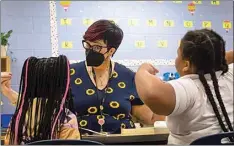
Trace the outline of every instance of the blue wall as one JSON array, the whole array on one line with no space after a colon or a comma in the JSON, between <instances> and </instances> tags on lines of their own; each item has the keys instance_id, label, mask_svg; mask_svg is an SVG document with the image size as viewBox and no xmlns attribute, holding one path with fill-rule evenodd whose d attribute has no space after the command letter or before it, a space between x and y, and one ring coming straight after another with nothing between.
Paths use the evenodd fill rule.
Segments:
<instances>
[{"instance_id":1,"label":"blue wall","mask_svg":"<svg viewBox=\"0 0 234 146\"><path fill-rule=\"evenodd\" d=\"M233 29L231 29L228 34L223 27L222 20L228 20L233 21L233 1L221 1L219 5L211 5L211 1L203 1L201 5L197 5L194 17L187 10L188 1L180 3L174 3L171 1L161 3L153 1L147 1L143 2L135 1L97 1L99 2L91 1L73 1L66 13L60 3L57 3L57 13L59 37L60 53L66 54L70 59L79 60L84 59L84 51L81 42L83 34L87 27L82 24L84 19L90 19L97 20L101 18L110 19L116 19L119 26L123 29L125 34L123 42L113 59L128 59L174 59L176 56L176 51L178 46L178 42L188 29L197 29L202 28L202 21L211 21L213 29L223 35L227 42L227 49L233 48ZM73 42L73 49L63 49L61 45L62 41L69 41ZM168 48L161 48L157 47L157 40L168 40ZM72 25L65 26L60 24L60 18L67 18L72 20ZM175 26L170 28L164 27L164 20L174 20ZM134 46L135 41L145 41L145 48L138 49ZM148 19L154 19L158 22L156 27L149 27L146 23ZM183 20L189 21L193 21L194 25L192 28L185 28L183 24ZM138 19L139 22L137 26L129 26L127 22L131 19Z\"/></svg>"},{"instance_id":2,"label":"blue wall","mask_svg":"<svg viewBox=\"0 0 234 146\"><path fill-rule=\"evenodd\" d=\"M160 3L155 1L146 1L142 2L138 1L97 1L99 2L91 1L73 1L66 13L60 3L57 3L57 11L60 53L67 55L70 59L79 60L84 60L84 51L81 42L84 31L88 28L83 23L83 19L88 19L97 20L101 18L108 19L113 19L117 20L117 24L123 29L125 34L123 42L113 59L121 60L124 59L174 59L176 56L176 51L178 46L178 42L188 29L198 29L202 28L202 21L211 21L213 30L214 29L221 34L227 42L227 49L233 48L233 28L227 34L225 29L223 29L223 20L229 20L233 22L233 1L221 1L219 5L212 5L210 1L204 1L196 7L195 15L193 16L188 12L187 7L189 1L184 1L181 3L174 3L170 1ZM168 48L159 48L156 42L160 40L168 40ZM72 49L64 49L61 44L65 41L70 41L74 44ZM60 18L67 18L72 20L72 25L60 25ZM170 28L164 27L164 20L174 20L175 26ZM159 66L161 73L168 71L175 71L174 67L166 66ZM139 48L135 47L135 41L145 41L145 48ZM156 27L148 26L147 23L147 19L156 19ZM183 24L184 21L193 21L193 28L185 28ZM131 19L137 19L138 23L137 26L129 26L127 22ZM136 70L138 66L133 66L131 69Z\"/></svg>"},{"instance_id":3,"label":"blue wall","mask_svg":"<svg viewBox=\"0 0 234 146\"><path fill-rule=\"evenodd\" d=\"M138 2L134 1L129 2L117 1L72 1L70 6L66 13L58 1L57 4L57 11L59 42L59 53L67 55L72 60L84 60L85 58L81 42L84 32L88 26L83 25L83 19L93 19L94 21L101 18L108 19L116 19L119 26L123 29L125 34L123 42L113 59L119 60L126 59L174 59L176 56L176 51L178 46L178 42L187 30L189 30L183 26L183 20L194 21L194 27L190 28L189 29L197 29L202 28L202 21L212 21L212 28L219 32L227 42L227 49L233 48L233 28L227 34L222 26L222 20L229 20L233 22L233 1L221 1L219 6L211 5L211 1L203 1L201 5L197 5L194 17L187 10L188 1L181 3L174 3L171 1L160 3L153 1ZM15 2L17 1L3 1L1 4L1 31L7 31L13 28L14 32L10 40L10 49L13 53L8 54L17 60L12 63L12 70L13 76L12 85L13 89L18 90L18 88L23 61L28 57L32 55L37 56L51 56L50 34L49 11L49 3L40 1L33 2L27 1ZM3 98L4 103L3 108L3 113L12 113L15 109L8 104L8 100ZM157 40L168 40L168 48L157 48ZM74 44L72 49L63 49L60 44L64 41L70 41ZM64 26L60 25L60 18L68 18L72 20L72 25ZM166 28L162 25L164 20L174 20L175 26L171 28ZM159 66L160 72L175 71L174 66ZM156 19L157 23L156 27L149 27L146 23L148 19ZM135 48L135 41L145 41L145 48ZM138 26L128 26L129 19L138 19ZM136 70L138 66L133 66L132 69Z\"/></svg>"},{"instance_id":4,"label":"blue wall","mask_svg":"<svg viewBox=\"0 0 234 146\"><path fill-rule=\"evenodd\" d=\"M32 56L51 56L50 30L49 11L49 2L45 1L36 1L32 2L28 1L19 1L21 2L13 1L1 1L1 32L5 32L12 29L13 33L9 41L10 45L9 49L8 54L12 57L11 70L13 74L12 84L12 88L18 92L19 87L20 77L23 63L27 57ZM8 98L2 98L4 104L2 112L5 113L10 113L14 112L14 108L9 104Z\"/></svg>"}]
</instances>

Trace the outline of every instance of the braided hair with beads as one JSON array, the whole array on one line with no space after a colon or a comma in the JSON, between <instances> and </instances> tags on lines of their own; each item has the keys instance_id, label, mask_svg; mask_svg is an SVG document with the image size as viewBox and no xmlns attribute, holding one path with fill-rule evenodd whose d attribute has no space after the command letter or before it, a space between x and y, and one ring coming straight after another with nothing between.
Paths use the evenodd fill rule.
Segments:
<instances>
[{"instance_id":1,"label":"braided hair with beads","mask_svg":"<svg viewBox=\"0 0 234 146\"><path fill-rule=\"evenodd\" d=\"M10 138L9 144L14 144L29 143L34 141L51 139L58 138L58 133L60 129L60 126L64 121L68 111L66 109L73 111L73 102L71 93L70 82L70 67L69 62L66 56L61 55L58 57L42 58L30 57L25 61L22 70L20 83L18 100L16 109L11 122L9 134Z\"/></svg>"}]
</instances>

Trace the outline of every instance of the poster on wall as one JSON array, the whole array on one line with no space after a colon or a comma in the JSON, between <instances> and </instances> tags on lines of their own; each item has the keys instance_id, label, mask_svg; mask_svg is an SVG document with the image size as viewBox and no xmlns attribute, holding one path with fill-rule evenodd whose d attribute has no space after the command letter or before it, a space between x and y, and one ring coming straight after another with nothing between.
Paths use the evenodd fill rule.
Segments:
<instances>
[{"instance_id":1,"label":"poster on wall","mask_svg":"<svg viewBox=\"0 0 234 146\"><path fill-rule=\"evenodd\" d=\"M71 1L60 1L60 5L64 8L65 12L67 11L71 3Z\"/></svg>"},{"instance_id":2,"label":"poster on wall","mask_svg":"<svg viewBox=\"0 0 234 146\"><path fill-rule=\"evenodd\" d=\"M194 15L196 8L196 7L195 3L192 2L188 4L188 11L192 14L190 15Z\"/></svg>"},{"instance_id":3,"label":"poster on wall","mask_svg":"<svg viewBox=\"0 0 234 146\"><path fill-rule=\"evenodd\" d=\"M227 34L232 27L232 24L230 20L224 20L223 23L223 27L226 31Z\"/></svg>"}]
</instances>

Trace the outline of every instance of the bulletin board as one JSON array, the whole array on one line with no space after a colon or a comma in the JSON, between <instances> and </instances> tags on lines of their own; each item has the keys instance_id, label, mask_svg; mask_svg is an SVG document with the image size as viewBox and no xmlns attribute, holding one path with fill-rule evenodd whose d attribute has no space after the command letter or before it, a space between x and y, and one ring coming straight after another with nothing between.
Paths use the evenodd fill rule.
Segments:
<instances>
[{"instance_id":1,"label":"bulletin board","mask_svg":"<svg viewBox=\"0 0 234 146\"><path fill-rule=\"evenodd\" d=\"M124 39L113 59L115 61L135 70L144 62L147 62L159 67L163 72L170 71L175 71L174 62L177 55L177 49L184 34L189 30L205 28L213 29L222 35L227 42L227 50L233 48L233 5L232 1L180 1L175 1L59 1L50 3L51 14L54 13L53 17L56 17L57 23L54 21L51 22L52 31L54 32L54 42L52 54L54 56L61 54L67 55L71 63L73 63L85 60L85 54L81 43L82 37L86 29L95 21L101 19L108 19L113 21L123 29L124 33ZM230 12L225 11L223 9L230 10Z\"/></svg>"}]
</instances>

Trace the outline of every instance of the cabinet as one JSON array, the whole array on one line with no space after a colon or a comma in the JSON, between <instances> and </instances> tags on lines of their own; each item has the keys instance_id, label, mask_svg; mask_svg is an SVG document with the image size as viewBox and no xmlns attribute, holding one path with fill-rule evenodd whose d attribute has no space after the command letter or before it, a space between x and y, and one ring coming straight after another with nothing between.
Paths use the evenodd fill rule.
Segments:
<instances>
[{"instance_id":1,"label":"cabinet","mask_svg":"<svg viewBox=\"0 0 234 146\"><path fill-rule=\"evenodd\" d=\"M10 72L11 70L11 60L9 56L3 56L5 57L1 57L1 72Z\"/></svg>"}]
</instances>

